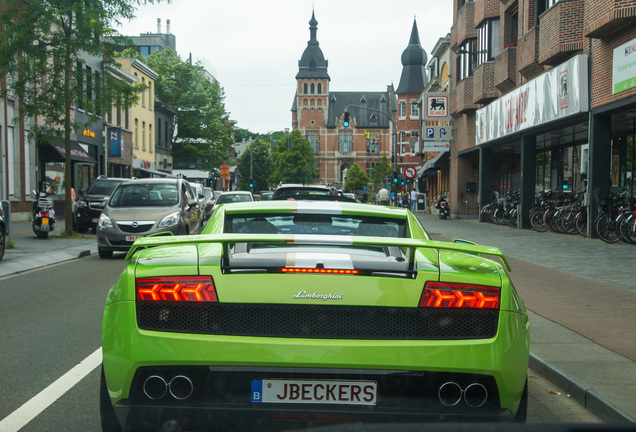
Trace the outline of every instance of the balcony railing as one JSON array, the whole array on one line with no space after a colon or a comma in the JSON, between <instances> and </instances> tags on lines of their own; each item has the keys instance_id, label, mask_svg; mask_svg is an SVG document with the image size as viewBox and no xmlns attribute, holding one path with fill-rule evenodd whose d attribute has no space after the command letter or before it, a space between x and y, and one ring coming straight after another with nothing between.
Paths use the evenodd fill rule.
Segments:
<instances>
[{"instance_id":1,"label":"balcony railing","mask_svg":"<svg viewBox=\"0 0 636 432\"><path fill-rule=\"evenodd\" d=\"M495 62L487 62L480 65L474 70L473 77L473 97L472 102L475 104L486 104L500 96L500 92L494 85Z\"/></svg>"},{"instance_id":2,"label":"balcony railing","mask_svg":"<svg viewBox=\"0 0 636 432\"><path fill-rule=\"evenodd\" d=\"M474 2L466 2L458 12L455 24L454 25L451 30L451 48L455 51L459 45L467 39L477 37L477 31L474 22L474 16L475 6Z\"/></svg>"},{"instance_id":3,"label":"balcony railing","mask_svg":"<svg viewBox=\"0 0 636 432\"><path fill-rule=\"evenodd\" d=\"M545 12L540 17L539 50L539 64L554 66L561 63L565 58L569 57L575 52L583 50L585 38L583 34L584 12L585 0L571 0L566 2L559 2Z\"/></svg>"},{"instance_id":4,"label":"balcony railing","mask_svg":"<svg viewBox=\"0 0 636 432\"><path fill-rule=\"evenodd\" d=\"M543 72L543 68L539 63L538 59L539 45L539 27L536 26L519 38L517 48L517 65L519 73L528 79L532 79Z\"/></svg>"},{"instance_id":5,"label":"balcony railing","mask_svg":"<svg viewBox=\"0 0 636 432\"><path fill-rule=\"evenodd\" d=\"M459 82L450 94L450 111L452 115L458 115L467 113L475 110L479 107L473 103L473 77L468 77Z\"/></svg>"},{"instance_id":6,"label":"balcony railing","mask_svg":"<svg viewBox=\"0 0 636 432\"><path fill-rule=\"evenodd\" d=\"M517 75L517 46L510 46L503 50L500 55L495 58L494 84L502 93L506 93L516 87Z\"/></svg>"},{"instance_id":7,"label":"balcony railing","mask_svg":"<svg viewBox=\"0 0 636 432\"><path fill-rule=\"evenodd\" d=\"M612 35L630 26L636 25L636 5L624 0L615 0L611 1L588 1L585 5L585 20L583 33L586 37L602 39Z\"/></svg>"}]
</instances>

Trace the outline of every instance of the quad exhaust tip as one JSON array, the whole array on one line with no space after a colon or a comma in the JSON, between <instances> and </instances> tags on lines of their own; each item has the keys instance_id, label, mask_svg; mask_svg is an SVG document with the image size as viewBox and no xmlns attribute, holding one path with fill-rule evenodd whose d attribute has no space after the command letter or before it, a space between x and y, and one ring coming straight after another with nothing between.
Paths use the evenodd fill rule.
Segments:
<instances>
[{"instance_id":1,"label":"quad exhaust tip","mask_svg":"<svg viewBox=\"0 0 636 432\"><path fill-rule=\"evenodd\" d=\"M164 379L160 376L156 375L152 375L147 378L144 382L143 387L144 394L149 398L153 400L158 400L163 398L166 394L168 389L168 385Z\"/></svg>"},{"instance_id":2,"label":"quad exhaust tip","mask_svg":"<svg viewBox=\"0 0 636 432\"><path fill-rule=\"evenodd\" d=\"M158 375L151 375L144 381L143 388L144 394L150 399L155 400L159 400L165 397L168 392L169 392L171 396L178 400L184 400L190 397L193 392L193 383L191 379L183 375L174 376L169 383L162 377Z\"/></svg>"},{"instance_id":3,"label":"quad exhaust tip","mask_svg":"<svg viewBox=\"0 0 636 432\"><path fill-rule=\"evenodd\" d=\"M438 394L438 398L443 405L451 407L459 404L463 400L470 408L477 408L483 406L486 402L488 398L488 392L484 385L477 383L469 384L464 390L457 382L446 382L439 387Z\"/></svg>"}]
</instances>

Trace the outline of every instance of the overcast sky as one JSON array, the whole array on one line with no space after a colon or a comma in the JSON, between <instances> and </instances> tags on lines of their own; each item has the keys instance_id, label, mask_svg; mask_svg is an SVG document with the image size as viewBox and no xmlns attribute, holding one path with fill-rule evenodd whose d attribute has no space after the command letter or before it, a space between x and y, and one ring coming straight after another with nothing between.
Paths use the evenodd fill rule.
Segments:
<instances>
[{"instance_id":1,"label":"overcast sky","mask_svg":"<svg viewBox=\"0 0 636 432\"><path fill-rule=\"evenodd\" d=\"M140 6L135 20L126 23L118 29L121 33L131 36L157 31L157 18L161 18L162 32L166 32L166 20L170 19L170 32L176 36L177 52L183 60L191 54L196 58L204 58L213 66L215 74L225 92L225 107L238 126L260 134L291 127L291 108L295 92L295 76L298 71L298 62L309 40L309 22L313 8L318 24L317 39L328 63L331 91L384 91L391 82L397 88L402 70L401 54L408 45L414 18L417 22L421 43L430 61L430 53L439 38L449 34L452 23L452 2L448 0L195 0L172 0L171 4L161 4Z\"/></svg>"}]
</instances>

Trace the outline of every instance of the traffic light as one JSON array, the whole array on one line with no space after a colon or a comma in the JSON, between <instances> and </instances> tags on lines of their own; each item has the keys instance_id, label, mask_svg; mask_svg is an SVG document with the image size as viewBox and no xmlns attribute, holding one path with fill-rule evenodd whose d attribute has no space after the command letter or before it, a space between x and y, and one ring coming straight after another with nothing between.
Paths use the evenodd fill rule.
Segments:
<instances>
[{"instance_id":1,"label":"traffic light","mask_svg":"<svg viewBox=\"0 0 636 432\"><path fill-rule=\"evenodd\" d=\"M349 127L350 113L346 111L344 113L343 127L345 128Z\"/></svg>"},{"instance_id":2,"label":"traffic light","mask_svg":"<svg viewBox=\"0 0 636 432\"><path fill-rule=\"evenodd\" d=\"M250 179L250 181L249 186L251 190L252 190L254 186L254 182L253 179Z\"/></svg>"}]
</instances>

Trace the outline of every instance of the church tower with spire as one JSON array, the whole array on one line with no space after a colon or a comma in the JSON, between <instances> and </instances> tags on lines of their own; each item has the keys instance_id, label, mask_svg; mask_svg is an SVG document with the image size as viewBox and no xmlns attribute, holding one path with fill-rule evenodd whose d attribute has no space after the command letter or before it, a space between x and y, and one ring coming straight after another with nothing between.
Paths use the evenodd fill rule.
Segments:
<instances>
[{"instance_id":1,"label":"church tower with spire","mask_svg":"<svg viewBox=\"0 0 636 432\"><path fill-rule=\"evenodd\" d=\"M296 76L297 86L295 98L292 110L292 128L297 129L301 128L306 130L305 135L313 137L313 133L325 128L327 115L330 76L327 71L328 63L324 56L317 39L317 21L312 10L312 16L309 22L310 38L299 62L299 70Z\"/></svg>"},{"instance_id":2,"label":"church tower with spire","mask_svg":"<svg viewBox=\"0 0 636 432\"><path fill-rule=\"evenodd\" d=\"M414 20L408 47L402 53L401 60L403 67L399 84L396 93L398 101L395 119L398 130L398 153L403 161L418 162L420 158L415 156L421 152L421 139L420 135L421 123L421 107L418 101L428 82L428 78L426 73L427 55L421 45L416 21Z\"/></svg>"}]
</instances>

